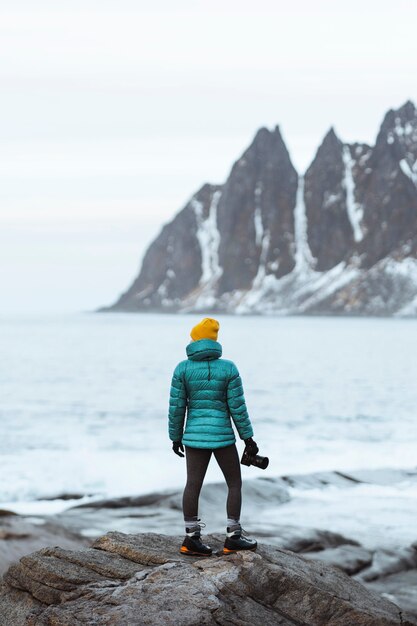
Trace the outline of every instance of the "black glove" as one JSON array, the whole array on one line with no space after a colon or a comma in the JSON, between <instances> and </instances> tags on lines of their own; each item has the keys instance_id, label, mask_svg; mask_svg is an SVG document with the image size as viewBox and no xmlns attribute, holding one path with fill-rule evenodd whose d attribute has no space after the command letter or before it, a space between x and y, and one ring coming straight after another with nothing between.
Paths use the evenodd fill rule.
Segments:
<instances>
[{"instance_id":1,"label":"black glove","mask_svg":"<svg viewBox=\"0 0 417 626\"><path fill-rule=\"evenodd\" d=\"M251 437L245 440L244 440L246 445L245 450L246 453L250 456L255 456L259 451L259 449L255 441L254 441Z\"/></svg>"},{"instance_id":2,"label":"black glove","mask_svg":"<svg viewBox=\"0 0 417 626\"><path fill-rule=\"evenodd\" d=\"M183 451L184 453L184 447L181 441L177 441L172 443L172 451L173 449L174 453L181 457L184 457ZM181 450L182 452L178 451Z\"/></svg>"}]
</instances>

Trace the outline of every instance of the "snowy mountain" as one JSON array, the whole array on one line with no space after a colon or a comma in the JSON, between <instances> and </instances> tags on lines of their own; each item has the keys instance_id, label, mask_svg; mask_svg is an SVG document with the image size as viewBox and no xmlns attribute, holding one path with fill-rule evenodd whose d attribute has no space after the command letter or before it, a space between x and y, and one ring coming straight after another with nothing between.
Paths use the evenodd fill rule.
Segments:
<instances>
[{"instance_id":1,"label":"snowy mountain","mask_svg":"<svg viewBox=\"0 0 417 626\"><path fill-rule=\"evenodd\" d=\"M364 144L345 144L330 128L304 176L299 176L294 168L278 127L271 131L265 128L259 130L250 146L233 166L224 185L205 184L162 231L146 252L139 276L114 305L104 310L123 311L203 311L214 310L236 313L416 315L417 311L417 109L411 101L395 111L391 109L384 118L374 148Z\"/></svg>"}]
</instances>

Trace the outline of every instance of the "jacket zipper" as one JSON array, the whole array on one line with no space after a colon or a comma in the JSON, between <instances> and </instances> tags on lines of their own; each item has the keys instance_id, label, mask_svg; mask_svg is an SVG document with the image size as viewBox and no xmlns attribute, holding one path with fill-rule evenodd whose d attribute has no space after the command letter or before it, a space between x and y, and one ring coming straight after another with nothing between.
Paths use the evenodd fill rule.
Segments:
<instances>
[{"instance_id":1,"label":"jacket zipper","mask_svg":"<svg viewBox=\"0 0 417 626\"><path fill-rule=\"evenodd\" d=\"M210 365L210 361L208 361L208 371L209 369L208 377L209 382L211 379L211 372Z\"/></svg>"}]
</instances>

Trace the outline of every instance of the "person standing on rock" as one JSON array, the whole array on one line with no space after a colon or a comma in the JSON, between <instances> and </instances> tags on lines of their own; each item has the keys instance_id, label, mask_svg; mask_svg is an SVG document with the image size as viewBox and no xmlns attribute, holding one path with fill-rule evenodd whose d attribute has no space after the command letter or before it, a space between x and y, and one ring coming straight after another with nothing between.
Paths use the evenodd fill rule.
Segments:
<instances>
[{"instance_id":1,"label":"person standing on rock","mask_svg":"<svg viewBox=\"0 0 417 626\"><path fill-rule=\"evenodd\" d=\"M227 554L242 550L256 550L257 541L243 536L240 522L242 481L238 454L231 420L233 420L240 437L246 443L246 451L251 455L257 455L258 448L253 438L253 431L246 407L242 383L237 367L232 361L222 359L222 346L217 341L219 321L209 318L205 318L192 329L190 334L192 342L187 345L186 351L188 359L180 362L174 370L171 386L169 408L169 437L173 443L172 450L182 458L185 445L187 480L183 496L183 510L186 535L180 550L185 555L211 556L213 550L201 541L201 530L204 526L198 516L198 500L210 459L213 453L223 473L228 487L226 537L223 552Z\"/></svg>"}]
</instances>

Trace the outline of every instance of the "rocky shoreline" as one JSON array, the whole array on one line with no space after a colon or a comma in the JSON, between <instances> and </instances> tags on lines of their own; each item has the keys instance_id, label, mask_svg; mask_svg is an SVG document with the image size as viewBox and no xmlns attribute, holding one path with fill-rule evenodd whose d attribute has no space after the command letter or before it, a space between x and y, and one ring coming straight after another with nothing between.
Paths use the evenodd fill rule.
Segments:
<instances>
[{"instance_id":1,"label":"rocky shoreline","mask_svg":"<svg viewBox=\"0 0 417 626\"><path fill-rule=\"evenodd\" d=\"M258 539L264 550L283 551L302 557L303 562L319 563L321 567L335 568L348 576L350 581L363 585L369 590L394 603L410 615L409 620L417 619L417 541L404 545L393 547L387 543L374 546L363 545L354 534L347 536L330 528L315 528L308 525L313 521L307 519L304 526L280 523L279 514L272 516L271 511L279 511L290 503L293 489L351 489L365 481L376 484L387 484L406 479L411 482L417 480L417 470L366 470L352 473L329 472L273 478L263 477L245 481L244 485L245 519L249 521L248 530ZM97 541L110 530L139 543L146 537L157 535L173 559L176 554L181 537L177 536L170 543L167 537L181 532L181 489L130 497L97 500L71 507L60 514L48 516L23 516L4 511L0 513L0 574L6 573L6 593L9 603L11 597L16 597L19 606L23 599L17 597L10 577L19 559L33 552L40 555L49 554L50 546L60 546L63 555L96 546ZM223 536L218 533L223 528L223 503L226 493L224 484L206 484L203 489L201 500L201 514L215 533L209 537L219 546ZM21 622L5 622L5 626L16 626ZM39 621L33 624L56 623ZM274 621L269 623L298 623ZM43 573L38 582L43 583Z\"/></svg>"},{"instance_id":2,"label":"rocky shoreline","mask_svg":"<svg viewBox=\"0 0 417 626\"><path fill-rule=\"evenodd\" d=\"M129 535L112 531L95 541L91 547L83 550L64 550L60 548L47 548L22 558L19 564L10 567L0 588L0 613L3 626L74 626L78 624L132 626L146 624L194 626L199 625L246 625L257 623L265 625L304 626L373 626L416 625L417 621L393 603L361 585L339 569L318 561L312 561L283 548L261 544L256 553L247 552L228 556L215 555L207 560L179 555L177 547L180 537L152 534ZM212 535L207 539L220 551L223 537Z\"/></svg>"}]
</instances>

